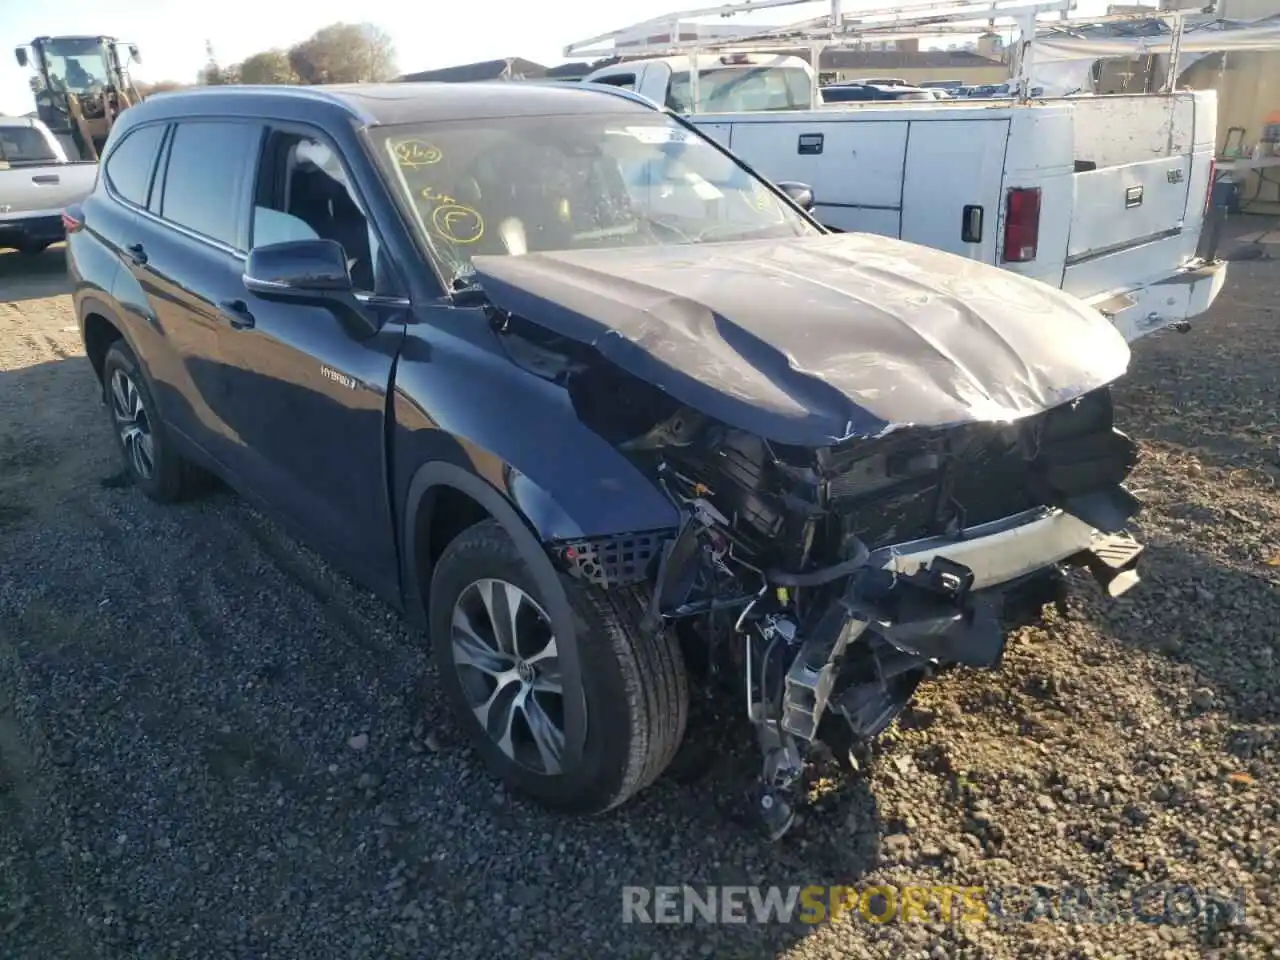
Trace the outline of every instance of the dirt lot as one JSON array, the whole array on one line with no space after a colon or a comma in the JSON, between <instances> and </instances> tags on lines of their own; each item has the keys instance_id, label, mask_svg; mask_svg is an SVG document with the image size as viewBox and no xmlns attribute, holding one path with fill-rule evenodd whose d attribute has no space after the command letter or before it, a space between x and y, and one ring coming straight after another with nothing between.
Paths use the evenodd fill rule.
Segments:
<instances>
[{"instance_id":1,"label":"dirt lot","mask_svg":"<svg viewBox=\"0 0 1280 960\"><path fill-rule=\"evenodd\" d=\"M1268 261L1234 263L1228 289L1202 329L1143 342L1121 396L1123 424L1143 442L1144 461L1134 485L1148 505L1141 531L1151 546L1146 583L1131 597L1105 607L1086 589L1067 618L1021 634L999 674L954 674L934 684L888 739L867 780L827 779L814 785L822 803L780 847L765 845L727 816L755 761L741 728L722 723L699 776L666 779L621 813L585 823L552 817L506 795L479 768L437 703L422 639L404 628L391 610L337 575L227 491L194 505L162 510L121 484L107 425L75 331L58 249L33 262L0 255L0 955L6 958L515 956L538 957L1255 957L1280 955L1278 760L1280 756L1280 379L1277 375L1280 266ZM874 924L857 917L830 925L623 925L622 884L981 885L1004 896L1004 919L941 922ZM1120 910L1115 922L1075 922L1063 915L1027 922L1033 883L1046 894L1074 885L1114 891ZM1208 906L1244 890L1243 914ZM1141 889L1145 898L1138 923L1128 897Z\"/></svg>"}]
</instances>

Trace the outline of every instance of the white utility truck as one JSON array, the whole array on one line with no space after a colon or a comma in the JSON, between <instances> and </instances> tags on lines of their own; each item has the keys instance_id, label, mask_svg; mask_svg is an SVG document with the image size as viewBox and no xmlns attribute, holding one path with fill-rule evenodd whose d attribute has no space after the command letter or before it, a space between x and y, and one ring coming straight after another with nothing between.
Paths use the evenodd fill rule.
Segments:
<instances>
[{"instance_id":1,"label":"white utility truck","mask_svg":"<svg viewBox=\"0 0 1280 960\"><path fill-rule=\"evenodd\" d=\"M1181 328L1211 306L1225 282L1226 264L1198 249L1209 211L1217 121L1214 91L1029 100L1024 51L1019 61L1021 98L848 103L815 107L820 98L812 64L768 50L829 45L846 36L903 36L903 20L912 7L880 12L889 27L867 26L878 11L860 11L856 35L848 28L815 41L812 27L764 34L667 56L623 60L590 73L583 81L626 88L671 108L767 178L810 185L817 219L829 228L891 236L991 263L1062 288L1109 316L1130 342L1166 326ZM1008 16L1013 5L1036 12L1068 9L1073 0L997 0L997 4L949 3L930 5L927 33L935 32L939 7L951 8L950 17ZM574 45L565 54L584 56Z\"/></svg>"}]
</instances>

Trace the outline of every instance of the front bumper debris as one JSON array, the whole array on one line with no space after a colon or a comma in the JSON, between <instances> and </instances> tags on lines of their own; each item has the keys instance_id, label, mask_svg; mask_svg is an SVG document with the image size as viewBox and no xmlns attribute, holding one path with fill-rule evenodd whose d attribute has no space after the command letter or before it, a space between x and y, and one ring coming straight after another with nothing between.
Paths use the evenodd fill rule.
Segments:
<instances>
[{"instance_id":1,"label":"front bumper debris","mask_svg":"<svg viewBox=\"0 0 1280 960\"><path fill-rule=\"evenodd\" d=\"M843 653L869 631L893 649L914 658L915 663L958 664L985 668L997 665L1004 650L1006 625L1025 621L1025 613L1049 602L1063 602L1061 566L1081 566L1090 570L1109 595L1117 597L1138 582L1137 563L1143 547L1125 533L1103 533L1073 515L1059 509L1041 509L963 530L957 537L931 538L875 550L860 574L853 576L839 601L831 606L803 643L786 676L781 721L783 731L804 740L813 740L837 680Z\"/></svg>"}]
</instances>

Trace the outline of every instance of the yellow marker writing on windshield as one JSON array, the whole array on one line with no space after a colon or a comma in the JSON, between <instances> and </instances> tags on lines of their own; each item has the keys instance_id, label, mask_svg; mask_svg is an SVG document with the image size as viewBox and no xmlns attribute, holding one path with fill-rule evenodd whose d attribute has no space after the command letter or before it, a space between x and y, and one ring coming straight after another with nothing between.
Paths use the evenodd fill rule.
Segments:
<instances>
[{"instance_id":1,"label":"yellow marker writing on windshield","mask_svg":"<svg viewBox=\"0 0 1280 960\"><path fill-rule=\"evenodd\" d=\"M407 140L396 144L393 149L397 162L400 166L412 168L430 165L437 163L442 159L442 152L435 146L419 140Z\"/></svg>"},{"instance_id":2,"label":"yellow marker writing on windshield","mask_svg":"<svg viewBox=\"0 0 1280 960\"><path fill-rule=\"evenodd\" d=\"M437 206L432 214L431 220L434 231L446 241L457 244L467 244L477 242L484 235L484 222L479 212L462 204L453 203Z\"/></svg>"},{"instance_id":3,"label":"yellow marker writing on windshield","mask_svg":"<svg viewBox=\"0 0 1280 960\"><path fill-rule=\"evenodd\" d=\"M456 204L456 200L448 195L436 193L432 187L428 186L419 191L421 198L426 201L439 204Z\"/></svg>"}]
</instances>

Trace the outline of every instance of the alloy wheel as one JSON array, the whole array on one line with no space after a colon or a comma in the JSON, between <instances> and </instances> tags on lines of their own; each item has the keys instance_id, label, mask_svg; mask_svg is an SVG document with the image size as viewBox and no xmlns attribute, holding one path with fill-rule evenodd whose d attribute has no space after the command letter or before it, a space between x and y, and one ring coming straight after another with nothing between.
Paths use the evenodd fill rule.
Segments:
<instances>
[{"instance_id":1,"label":"alloy wheel","mask_svg":"<svg viewBox=\"0 0 1280 960\"><path fill-rule=\"evenodd\" d=\"M112 374L110 388L112 413L125 454L132 468L139 478L146 480L151 479L155 468L153 436L149 419L141 394L133 380L124 370L116 369Z\"/></svg>"},{"instance_id":2,"label":"alloy wheel","mask_svg":"<svg viewBox=\"0 0 1280 960\"><path fill-rule=\"evenodd\" d=\"M454 605L451 630L452 658L467 702L486 734L509 759L533 772L548 776L559 775L565 742L564 721L564 696L556 638L546 611L520 587L499 579L486 578L473 582L462 591Z\"/></svg>"}]
</instances>

